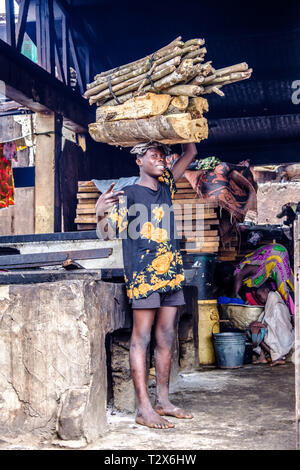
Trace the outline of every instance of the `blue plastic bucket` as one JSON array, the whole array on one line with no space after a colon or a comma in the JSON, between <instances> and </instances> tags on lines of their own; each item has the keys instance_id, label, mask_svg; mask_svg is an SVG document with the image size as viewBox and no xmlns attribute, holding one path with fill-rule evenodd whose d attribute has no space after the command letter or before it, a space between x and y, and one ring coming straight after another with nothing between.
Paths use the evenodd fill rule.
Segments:
<instances>
[{"instance_id":1,"label":"blue plastic bucket","mask_svg":"<svg viewBox=\"0 0 300 470\"><path fill-rule=\"evenodd\" d=\"M243 366L244 362L245 351L246 343L246 333L230 332L224 332L222 333L217 333L213 334L215 352L218 365L221 368L238 368Z\"/></svg>"}]
</instances>

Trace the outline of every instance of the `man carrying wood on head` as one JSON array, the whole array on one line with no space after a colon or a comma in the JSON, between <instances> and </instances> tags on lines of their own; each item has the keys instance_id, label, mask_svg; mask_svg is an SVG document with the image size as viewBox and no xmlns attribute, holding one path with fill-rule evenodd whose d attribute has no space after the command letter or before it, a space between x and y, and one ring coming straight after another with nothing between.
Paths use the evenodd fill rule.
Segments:
<instances>
[{"instance_id":1,"label":"man carrying wood on head","mask_svg":"<svg viewBox=\"0 0 300 470\"><path fill-rule=\"evenodd\" d=\"M136 162L140 169L140 177L137 183L126 187L121 191L114 193L113 184L106 192L102 194L96 204L97 226L103 238L109 238L109 230L113 227L122 240L124 265L124 276L128 295L133 311L133 328L130 349L130 366L138 401L136 423L153 428L166 429L175 426L162 416L190 419L194 417L190 413L173 405L168 399L172 349L174 337L177 306L184 304L183 287L184 276L183 263L176 232L171 198L176 191L175 183L182 175L197 153L195 144L191 143L182 145L183 154L175 163L171 171L166 168L166 158L170 150L166 145L153 141L148 143L136 145L130 152L136 156ZM151 329L156 317L155 336L156 343L155 360L157 391L157 400L153 409L147 391L146 372L146 352L150 341ZM105 212L111 209L109 215L105 217Z\"/></svg>"}]
</instances>

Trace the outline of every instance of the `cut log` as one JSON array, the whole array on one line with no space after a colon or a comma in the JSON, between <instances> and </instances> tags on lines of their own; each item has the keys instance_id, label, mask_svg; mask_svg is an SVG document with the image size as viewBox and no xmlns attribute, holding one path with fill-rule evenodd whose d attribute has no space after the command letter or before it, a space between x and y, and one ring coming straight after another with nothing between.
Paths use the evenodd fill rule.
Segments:
<instances>
[{"instance_id":1,"label":"cut log","mask_svg":"<svg viewBox=\"0 0 300 470\"><path fill-rule=\"evenodd\" d=\"M142 82L144 81L144 85L150 83L149 79L144 80L146 74L135 78L119 84L112 88L112 89L116 96L119 96L138 89ZM160 85L162 82L162 80L166 80L168 84L168 80L176 70L176 66L171 66L158 72L151 75L152 82L158 82L155 84L155 88L160 89ZM105 90L95 95L90 98L89 103L92 104L100 100L106 99L110 97L111 93L109 89L105 89Z\"/></svg>"},{"instance_id":2,"label":"cut log","mask_svg":"<svg viewBox=\"0 0 300 470\"><path fill-rule=\"evenodd\" d=\"M242 62L244 63L241 63L226 67L216 70L215 71L216 76L220 76L227 75L233 72L240 72L247 71L248 69L248 65L246 62Z\"/></svg>"},{"instance_id":3,"label":"cut log","mask_svg":"<svg viewBox=\"0 0 300 470\"><path fill-rule=\"evenodd\" d=\"M196 119L192 120L191 135L191 142L199 142L204 139L208 139L208 131L207 120L204 118L198 118L200 119Z\"/></svg>"},{"instance_id":4,"label":"cut log","mask_svg":"<svg viewBox=\"0 0 300 470\"><path fill-rule=\"evenodd\" d=\"M217 76L215 72L214 77L213 81L212 79L213 84L222 84L230 82L240 81L246 79L250 77L252 72L252 69L250 69L244 72L236 72L220 76Z\"/></svg>"},{"instance_id":5,"label":"cut log","mask_svg":"<svg viewBox=\"0 0 300 470\"><path fill-rule=\"evenodd\" d=\"M189 98L186 96L175 96L171 101L167 109L164 114L166 115L173 114L177 114L185 111L189 103ZM158 96L162 96L164 95L160 95ZM171 95L166 95L169 96Z\"/></svg>"},{"instance_id":6,"label":"cut log","mask_svg":"<svg viewBox=\"0 0 300 470\"><path fill-rule=\"evenodd\" d=\"M207 120L204 118L192 121L191 117L189 113L183 114L151 117L147 119L131 120L125 120L110 122L93 123L89 125L89 132L93 139L100 142L105 142L114 145L121 145L119 142L129 144L124 146L129 146L133 144L150 140L154 140L158 141L167 140L175 143L182 140L191 142L196 141L198 142L208 136Z\"/></svg>"},{"instance_id":7,"label":"cut log","mask_svg":"<svg viewBox=\"0 0 300 470\"><path fill-rule=\"evenodd\" d=\"M209 94L214 92L220 96L225 96L225 94L219 89L221 86L222 85L215 86L217 85L211 85L204 88L203 94Z\"/></svg>"},{"instance_id":8,"label":"cut log","mask_svg":"<svg viewBox=\"0 0 300 470\"><path fill-rule=\"evenodd\" d=\"M195 97L201 94L204 90L204 88L200 86L192 85L177 85L163 90L170 95L179 96Z\"/></svg>"},{"instance_id":9,"label":"cut log","mask_svg":"<svg viewBox=\"0 0 300 470\"><path fill-rule=\"evenodd\" d=\"M126 74L117 77L112 79L111 83L114 92L119 89L124 88L134 82L142 79L148 75L149 71L149 65L150 64L146 63L141 66ZM108 77L103 77L105 78L99 79L89 85L87 91L82 95L86 98L88 98L99 93L104 90L109 89L108 81ZM167 61L156 66L156 62L154 62L154 69L155 73L172 66L176 67L180 64L181 56L177 56ZM124 82L124 87L120 86L117 88L113 87L120 84ZM127 80L131 80L132 81L125 84ZM151 77L154 82L156 78Z\"/></svg>"},{"instance_id":10,"label":"cut log","mask_svg":"<svg viewBox=\"0 0 300 470\"><path fill-rule=\"evenodd\" d=\"M133 98L118 106L103 106L98 108L96 112L96 121L114 121L128 119L139 119L163 114L167 109L171 100L171 96L167 94L161 94L147 93L146 95Z\"/></svg>"},{"instance_id":11,"label":"cut log","mask_svg":"<svg viewBox=\"0 0 300 470\"><path fill-rule=\"evenodd\" d=\"M151 54L143 58L121 66L108 70L96 75L93 80L96 80L101 77L106 77L109 75L115 74L119 72L127 73L127 71L133 70L136 66L141 64L142 62L149 61L152 57L156 60L168 55L170 50L178 49L179 52L181 49L181 47L184 43L181 40L181 36L170 43L169 45L165 46L152 55Z\"/></svg>"},{"instance_id":12,"label":"cut log","mask_svg":"<svg viewBox=\"0 0 300 470\"><path fill-rule=\"evenodd\" d=\"M187 110L191 115L192 119L195 119L202 118L204 112L208 112L209 106L208 108L208 103L206 99L201 97L195 97L197 98L192 98L189 100L189 104Z\"/></svg>"},{"instance_id":13,"label":"cut log","mask_svg":"<svg viewBox=\"0 0 300 470\"><path fill-rule=\"evenodd\" d=\"M191 58L202 57L206 54L207 50L205 47L203 48L195 49L187 53L184 57L185 58Z\"/></svg>"},{"instance_id":14,"label":"cut log","mask_svg":"<svg viewBox=\"0 0 300 470\"><path fill-rule=\"evenodd\" d=\"M177 69L170 74L159 80L155 82L155 87L154 91L156 90L160 90L168 88L174 85L175 84L186 80L189 75L190 74L193 67L193 62L190 60L184 60Z\"/></svg>"},{"instance_id":15,"label":"cut log","mask_svg":"<svg viewBox=\"0 0 300 470\"><path fill-rule=\"evenodd\" d=\"M191 45L194 45L201 46L205 44L205 40L204 39L200 39L196 38L198 39L192 39L185 42L183 47L185 48Z\"/></svg>"}]
</instances>

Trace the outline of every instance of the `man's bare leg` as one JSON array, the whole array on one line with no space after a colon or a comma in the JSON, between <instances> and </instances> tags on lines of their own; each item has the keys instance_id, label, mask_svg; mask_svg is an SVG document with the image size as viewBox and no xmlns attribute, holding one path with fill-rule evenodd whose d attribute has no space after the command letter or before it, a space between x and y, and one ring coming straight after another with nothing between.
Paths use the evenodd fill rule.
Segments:
<instances>
[{"instance_id":1,"label":"man's bare leg","mask_svg":"<svg viewBox=\"0 0 300 470\"><path fill-rule=\"evenodd\" d=\"M157 322L155 332L156 345L155 354L155 360L157 392L157 402L154 409L162 416L173 416L177 418L184 418L189 419L194 418L192 414L172 404L169 400L169 381L171 365L172 348L175 330L174 329L177 307L160 307L157 316Z\"/></svg>"},{"instance_id":2,"label":"man's bare leg","mask_svg":"<svg viewBox=\"0 0 300 470\"><path fill-rule=\"evenodd\" d=\"M264 352L262 348L261 351L261 352L258 359L255 361L253 361L253 364L267 364L269 362L266 357Z\"/></svg>"},{"instance_id":3,"label":"man's bare leg","mask_svg":"<svg viewBox=\"0 0 300 470\"><path fill-rule=\"evenodd\" d=\"M153 410L148 394L146 372L146 356L147 348L150 342L151 330L154 321L156 310L154 309L133 309L133 329L130 346L130 362L131 372L134 384L138 402L138 409L136 419L137 423L151 428L166 429L175 426L164 419L157 413Z\"/></svg>"}]
</instances>

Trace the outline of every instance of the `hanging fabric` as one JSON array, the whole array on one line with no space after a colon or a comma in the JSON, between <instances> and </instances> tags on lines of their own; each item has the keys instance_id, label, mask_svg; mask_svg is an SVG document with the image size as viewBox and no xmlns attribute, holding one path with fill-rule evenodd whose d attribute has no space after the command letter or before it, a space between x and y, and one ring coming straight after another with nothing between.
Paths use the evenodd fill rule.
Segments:
<instances>
[{"instance_id":1,"label":"hanging fabric","mask_svg":"<svg viewBox=\"0 0 300 470\"><path fill-rule=\"evenodd\" d=\"M4 144L0 143L0 209L5 208L11 205L14 205L14 184L12 168L12 161L7 159L4 155ZM14 155L10 153L10 156Z\"/></svg>"}]
</instances>

